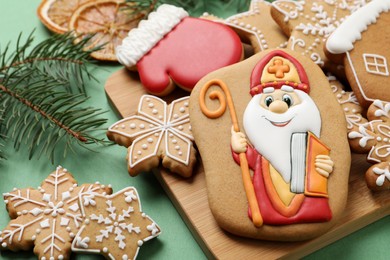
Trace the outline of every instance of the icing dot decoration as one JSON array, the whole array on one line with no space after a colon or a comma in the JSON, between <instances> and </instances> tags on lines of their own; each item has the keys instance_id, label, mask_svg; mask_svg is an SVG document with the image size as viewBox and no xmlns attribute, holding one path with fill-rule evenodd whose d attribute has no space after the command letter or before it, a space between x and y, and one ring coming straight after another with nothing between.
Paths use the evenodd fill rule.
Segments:
<instances>
[{"instance_id":1,"label":"icing dot decoration","mask_svg":"<svg viewBox=\"0 0 390 260\"><path fill-rule=\"evenodd\" d=\"M189 112L187 108L189 105L189 97L185 97L174 101L168 106L165 101L155 96L145 95L140 99L137 115L132 116L121 120L110 127L107 134L110 139L120 144L128 147L128 168L130 175L134 176L138 174L144 166L136 167L143 162L151 159L155 160L156 156L168 159L192 168L196 157L194 155L195 151L193 147L193 137L191 133L185 130L190 129ZM128 125L134 124L138 124L137 131L131 131L127 129L116 129L115 126L123 124ZM170 153L171 150L175 150L175 145L179 144L182 151L182 156L178 156L176 152ZM180 172L186 170L185 167L175 168L176 173L184 176L187 174ZM158 109L158 119L153 113L150 108L150 104L154 104L152 109ZM167 142L167 139L176 141L172 143L171 141ZM145 125L151 127L145 129ZM148 98L149 102L145 103ZM150 168L144 170L149 170Z\"/></svg>"}]
</instances>

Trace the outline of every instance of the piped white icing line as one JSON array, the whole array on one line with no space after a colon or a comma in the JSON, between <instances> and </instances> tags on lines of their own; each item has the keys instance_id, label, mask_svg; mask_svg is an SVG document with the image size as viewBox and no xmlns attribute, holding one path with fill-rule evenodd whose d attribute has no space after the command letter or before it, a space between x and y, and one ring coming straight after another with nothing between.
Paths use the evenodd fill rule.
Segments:
<instances>
[{"instance_id":1,"label":"piped white icing line","mask_svg":"<svg viewBox=\"0 0 390 260\"><path fill-rule=\"evenodd\" d=\"M128 35L116 49L116 55L119 62L127 67L132 67L147 53L184 18L188 16L188 13L182 8L167 4L163 4L154 12L150 13L147 20L143 20L139 23L138 27L129 31Z\"/></svg>"},{"instance_id":2,"label":"piped white icing line","mask_svg":"<svg viewBox=\"0 0 390 260\"><path fill-rule=\"evenodd\" d=\"M374 0L363 7L359 9L347 18L331 35L328 39L326 44L326 48L330 53L337 54L344 53L353 49L353 43L356 41L361 39L361 33L366 30L369 25L375 23L377 19L381 13L389 11L390 7L390 0Z\"/></svg>"}]
</instances>

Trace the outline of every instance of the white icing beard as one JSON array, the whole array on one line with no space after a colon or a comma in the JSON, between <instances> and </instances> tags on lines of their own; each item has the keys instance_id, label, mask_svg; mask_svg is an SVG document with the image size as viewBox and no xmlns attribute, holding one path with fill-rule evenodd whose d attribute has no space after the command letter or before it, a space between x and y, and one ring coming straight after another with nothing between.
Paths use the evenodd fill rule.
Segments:
<instances>
[{"instance_id":1,"label":"white icing beard","mask_svg":"<svg viewBox=\"0 0 390 260\"><path fill-rule=\"evenodd\" d=\"M249 103L244 113L243 122L246 134L250 142L258 152L268 160L272 165L282 176L285 182L289 183L291 178L291 166L290 145L291 137L293 133L311 132L319 138L321 127L321 117L318 109L311 97L304 92L296 89L295 92L301 100L301 103L291 107L283 114L274 113L266 109L260 105L260 99L262 94L255 95ZM286 122L291 120L286 126L280 127L274 125L269 121L278 122Z\"/></svg>"}]
</instances>

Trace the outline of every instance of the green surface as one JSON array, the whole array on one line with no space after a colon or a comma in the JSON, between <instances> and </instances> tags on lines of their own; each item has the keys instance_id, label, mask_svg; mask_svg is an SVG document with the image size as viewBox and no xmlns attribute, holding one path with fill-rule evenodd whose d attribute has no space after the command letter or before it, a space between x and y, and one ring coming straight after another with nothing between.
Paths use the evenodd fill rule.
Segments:
<instances>
[{"instance_id":1,"label":"green surface","mask_svg":"<svg viewBox=\"0 0 390 260\"><path fill-rule=\"evenodd\" d=\"M93 153L80 148L77 155L71 154L66 158L57 159L56 163L68 168L73 174L79 183L89 183L97 181L107 184L111 183L115 192L127 186L133 186L137 188L142 202L143 210L157 222L162 229L162 233L159 237L144 244L137 259L202 259L206 258L178 213L152 174L145 174L135 178L130 178L127 172L125 159L126 149L117 145L99 149L99 153ZM347 237L308 256L307 259L328 259L332 257L339 259L386 259L389 250L390 240L390 218L387 217ZM37 40L45 39L51 34L45 29L36 16L36 9L40 0L0 0L0 44L3 48L9 41L15 42L20 32L27 36L32 30L36 29L35 35ZM55 169L55 165L51 165L45 158L29 160L26 152L21 151L16 154L11 145L6 149L9 159L0 166L0 193L11 191L13 187L24 188L30 186L36 188L47 175ZM107 127L119 119L108 103L104 91L104 83L113 72L119 70L122 66L116 65L98 64L94 74L100 81L88 83L88 93L91 97L91 102L93 106L109 111L105 115L108 119ZM32 252L21 253L1 252L0 259L35 259ZM0 212L0 230L7 225L9 218L6 210L3 206ZM73 255L73 259L101 259L101 256L89 255Z\"/></svg>"}]
</instances>

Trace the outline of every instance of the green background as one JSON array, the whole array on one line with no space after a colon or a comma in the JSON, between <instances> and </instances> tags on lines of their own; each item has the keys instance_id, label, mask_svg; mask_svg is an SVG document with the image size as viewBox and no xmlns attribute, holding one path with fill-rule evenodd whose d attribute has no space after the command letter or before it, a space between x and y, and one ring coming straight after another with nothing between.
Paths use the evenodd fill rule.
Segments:
<instances>
[{"instance_id":1,"label":"green background","mask_svg":"<svg viewBox=\"0 0 390 260\"><path fill-rule=\"evenodd\" d=\"M0 193L10 192L13 188L37 187L58 164L68 168L79 183L92 183L96 181L106 184L112 183L114 192L128 186L133 186L137 188L142 202L143 210L157 222L162 229L162 233L159 237L144 244L139 253L138 259L202 259L206 258L203 252L194 239L189 230L155 178L152 174L144 174L135 178L130 178L127 172L125 159L126 149L116 145L99 149L98 154L82 149L77 149L77 155L71 153L65 158L59 158L53 166L46 158L28 160L28 154L22 149L18 153L13 150L12 144L8 141L6 149L8 160L0 165ZM340 259L386 259L390 249L390 217L386 217L345 238L338 241L308 256L307 259L327 259L333 257ZM10 40L12 49L18 36L22 31L24 38L35 28L36 43L50 36L50 32L41 24L36 15L36 10L40 0L0 0L0 44L3 49ZM122 67L118 65L98 63L93 74L98 78L99 82L88 82L87 91L91 98L91 103L94 107L109 111L105 115L108 120L107 127L120 119L110 106L104 92L104 83L111 74ZM35 259L33 252L15 253L3 251L0 256L1 259ZM6 226L9 220L5 207L1 207L0 214L0 230ZM73 259L102 259L99 255L73 255Z\"/></svg>"}]
</instances>

